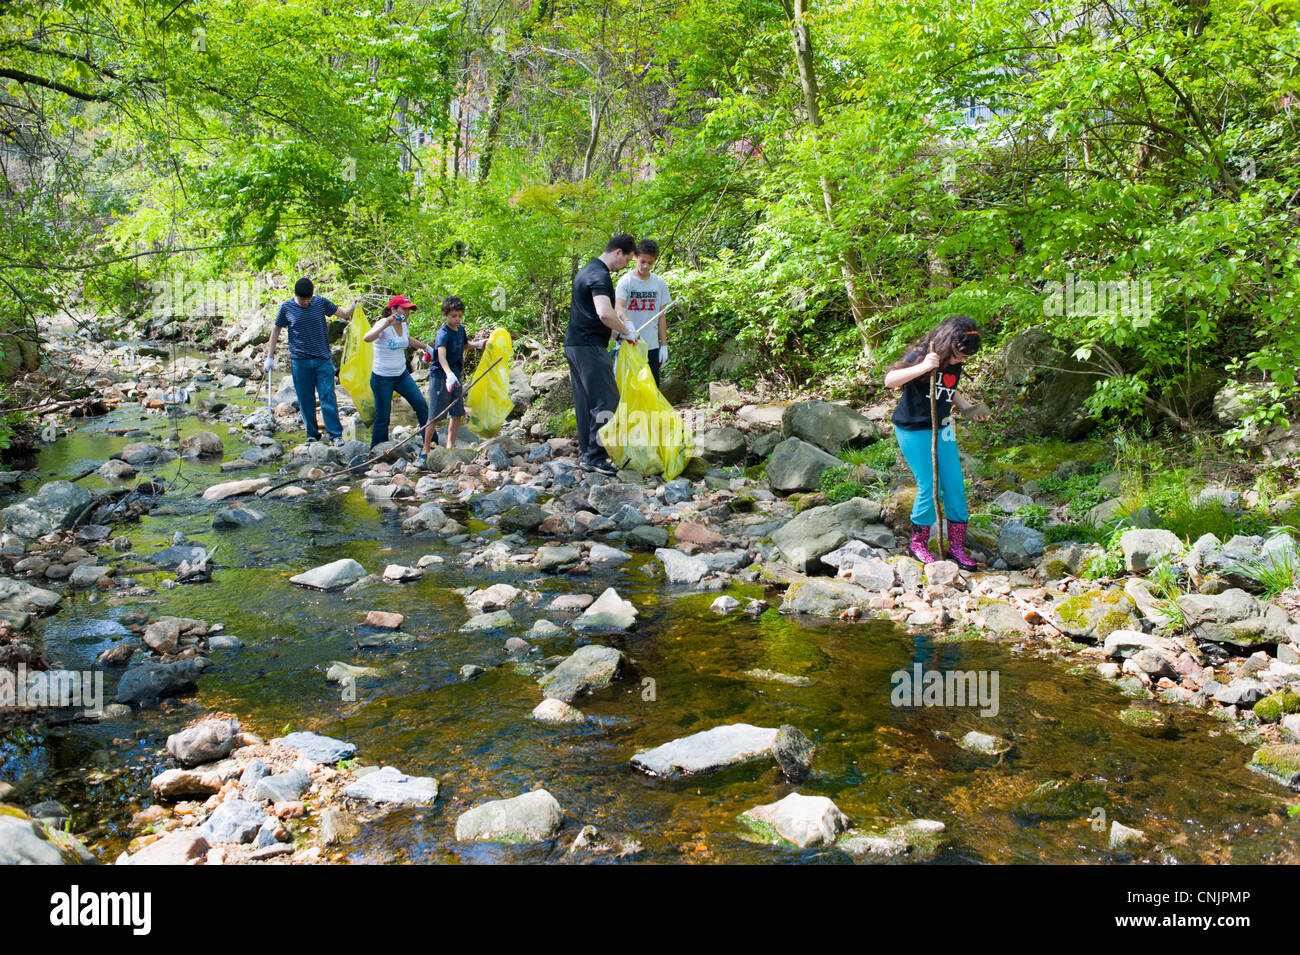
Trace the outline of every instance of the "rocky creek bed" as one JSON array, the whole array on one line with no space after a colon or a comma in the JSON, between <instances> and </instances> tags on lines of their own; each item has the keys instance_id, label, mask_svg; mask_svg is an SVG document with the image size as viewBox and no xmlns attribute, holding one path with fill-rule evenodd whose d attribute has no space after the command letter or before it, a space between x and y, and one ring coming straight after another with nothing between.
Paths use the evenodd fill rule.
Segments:
<instances>
[{"instance_id":1,"label":"rocky creek bed","mask_svg":"<svg viewBox=\"0 0 1300 955\"><path fill-rule=\"evenodd\" d=\"M320 479L367 456L365 443L304 446L291 391L281 386L273 413L249 357L149 354L76 342L88 365L115 370L93 381L101 414L66 422L29 471L4 474L0 665L29 667L47 685L61 670L104 674L105 713L9 712L0 740L0 860L281 864L353 861L1131 861L1297 861L1300 835L1292 815L1300 772L1300 629L1287 607L1249 594L1234 570L1242 559L1296 545L1287 538L1183 541L1158 527L1132 527L1121 538L1125 572L1110 582L1080 579L1087 545L1045 546L1040 533L1012 519L972 540L996 569L969 574L900 557L909 493L830 504L808 496L838 449L877 439L879 424L840 405L749 406L719 416L687 474L670 483L625 472L612 480L576 471L573 442L545 432L566 383L552 371L514 378L520 414L494 442L434 454L429 471L415 472L400 448L359 472ZM973 706L894 705L896 674L916 671L997 673L996 713ZM1193 586L1176 601L1180 627L1144 578L1161 560L1178 564ZM762 481L743 470L756 456L767 462ZM410 432L399 412L394 440Z\"/></svg>"}]
</instances>

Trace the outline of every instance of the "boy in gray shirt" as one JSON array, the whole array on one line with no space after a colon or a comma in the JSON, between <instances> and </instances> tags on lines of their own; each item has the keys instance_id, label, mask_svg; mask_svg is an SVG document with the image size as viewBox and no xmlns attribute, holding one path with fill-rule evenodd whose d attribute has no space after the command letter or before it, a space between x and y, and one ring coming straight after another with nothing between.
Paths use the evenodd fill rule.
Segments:
<instances>
[{"instance_id":1,"label":"boy in gray shirt","mask_svg":"<svg viewBox=\"0 0 1300 955\"><path fill-rule=\"evenodd\" d=\"M635 268L620 278L616 287L616 312L619 318L632 329L644 327L638 336L647 343L648 362L658 388L660 381L660 368L667 361L666 324L665 312L673 301L666 283L662 277L651 273L659 255L659 247L654 240L644 239L637 243L635 251ZM657 320L648 322L654 316Z\"/></svg>"}]
</instances>

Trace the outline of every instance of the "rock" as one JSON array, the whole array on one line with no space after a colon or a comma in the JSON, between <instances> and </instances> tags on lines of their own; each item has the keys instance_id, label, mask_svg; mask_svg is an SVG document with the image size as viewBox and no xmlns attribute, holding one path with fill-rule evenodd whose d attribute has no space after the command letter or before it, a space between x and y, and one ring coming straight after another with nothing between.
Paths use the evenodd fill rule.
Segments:
<instances>
[{"instance_id":1,"label":"rock","mask_svg":"<svg viewBox=\"0 0 1300 955\"><path fill-rule=\"evenodd\" d=\"M1134 630L1138 625L1133 600L1121 591L1115 590L1100 590L1089 592L1064 600L1051 612L1056 626L1071 637L1099 642L1116 630Z\"/></svg>"},{"instance_id":2,"label":"rock","mask_svg":"<svg viewBox=\"0 0 1300 955\"><path fill-rule=\"evenodd\" d=\"M201 431L190 435L183 439L180 444L181 457L221 457L224 453L224 446L220 437L211 431Z\"/></svg>"},{"instance_id":3,"label":"rock","mask_svg":"<svg viewBox=\"0 0 1300 955\"><path fill-rule=\"evenodd\" d=\"M1001 556L1008 566L1014 569L1019 569L1031 566L1043 552L1044 544L1044 536L1041 532L1015 521L1010 521L1002 526L998 539L998 548Z\"/></svg>"},{"instance_id":4,"label":"rock","mask_svg":"<svg viewBox=\"0 0 1300 955\"><path fill-rule=\"evenodd\" d=\"M899 860L918 863L931 861L937 853L945 827L943 823L935 820L916 819L891 828L883 832L875 831L862 833L855 830L841 837L836 844L836 848L854 856L864 856L876 859Z\"/></svg>"},{"instance_id":5,"label":"rock","mask_svg":"<svg viewBox=\"0 0 1300 955\"><path fill-rule=\"evenodd\" d=\"M364 623L367 626L389 630L400 630L405 618L402 614L377 610L372 610L367 613Z\"/></svg>"},{"instance_id":6,"label":"rock","mask_svg":"<svg viewBox=\"0 0 1300 955\"><path fill-rule=\"evenodd\" d=\"M382 579L391 582L409 582L423 578L423 572L415 568L397 564L387 564L383 572Z\"/></svg>"},{"instance_id":7,"label":"rock","mask_svg":"<svg viewBox=\"0 0 1300 955\"><path fill-rule=\"evenodd\" d=\"M660 548L655 551L655 556L663 565L668 582L674 584L696 584L709 573L708 565L701 560L687 555L675 549Z\"/></svg>"},{"instance_id":8,"label":"rock","mask_svg":"<svg viewBox=\"0 0 1300 955\"><path fill-rule=\"evenodd\" d=\"M615 648L592 644L580 648L539 680L540 685L546 696L570 703L579 696L607 687L619 676L626 661L625 655Z\"/></svg>"},{"instance_id":9,"label":"rock","mask_svg":"<svg viewBox=\"0 0 1300 955\"><path fill-rule=\"evenodd\" d=\"M135 477L138 472L136 468L122 461L115 459L110 459L97 469L98 475L107 480L125 480Z\"/></svg>"},{"instance_id":10,"label":"rock","mask_svg":"<svg viewBox=\"0 0 1300 955\"><path fill-rule=\"evenodd\" d=\"M844 463L838 458L796 437L790 437L780 443L773 451L767 462L766 476L771 489L782 492L805 491L818 489L821 473L829 468L843 467Z\"/></svg>"},{"instance_id":11,"label":"rock","mask_svg":"<svg viewBox=\"0 0 1300 955\"><path fill-rule=\"evenodd\" d=\"M1109 657L1120 659L1130 658L1147 649L1166 652L1176 656L1181 651L1173 641L1165 637L1145 634L1139 631L1121 629L1110 632L1104 639L1104 652Z\"/></svg>"},{"instance_id":12,"label":"rock","mask_svg":"<svg viewBox=\"0 0 1300 955\"><path fill-rule=\"evenodd\" d=\"M1147 842L1147 837L1145 833L1139 830L1125 826L1116 821L1112 821L1109 836L1109 847L1113 850L1121 849L1133 845L1139 845Z\"/></svg>"},{"instance_id":13,"label":"rock","mask_svg":"<svg viewBox=\"0 0 1300 955\"><path fill-rule=\"evenodd\" d=\"M169 769L154 777L150 783L150 789L155 800L174 801L190 797L205 797L219 792L225 780L217 772L176 769Z\"/></svg>"},{"instance_id":14,"label":"rock","mask_svg":"<svg viewBox=\"0 0 1300 955\"><path fill-rule=\"evenodd\" d=\"M855 585L869 591L883 592L887 591L895 585L895 571L894 566L876 557L865 561L858 561L852 564L848 580Z\"/></svg>"},{"instance_id":15,"label":"rock","mask_svg":"<svg viewBox=\"0 0 1300 955\"><path fill-rule=\"evenodd\" d=\"M165 664L149 661L130 667L123 675L118 687L115 702L127 704L147 703L174 696L194 687L198 677L207 664L207 659L200 657L180 660L174 663Z\"/></svg>"},{"instance_id":16,"label":"rock","mask_svg":"<svg viewBox=\"0 0 1300 955\"><path fill-rule=\"evenodd\" d=\"M529 503L517 505L502 513L499 519L499 526L504 530L524 531L530 533L536 531L548 516L538 504Z\"/></svg>"},{"instance_id":17,"label":"rock","mask_svg":"<svg viewBox=\"0 0 1300 955\"><path fill-rule=\"evenodd\" d=\"M1028 384L1021 406L1025 410L1021 421L1032 433L1069 441L1078 440L1096 425L1086 409L1086 401L1093 395L1099 374L1106 371L1098 365L1077 359L1055 345L1050 334L1041 328L1033 326L1009 338L1002 353L1007 381L1015 385ZM1056 283L1056 289L1049 298L1050 315L1063 315L1064 302L1073 297L1073 290Z\"/></svg>"},{"instance_id":18,"label":"rock","mask_svg":"<svg viewBox=\"0 0 1300 955\"><path fill-rule=\"evenodd\" d=\"M859 448L878 440L881 435L875 423L863 415L844 405L819 401L806 401L792 404L784 409L781 423L782 433L786 438L795 437L835 454L847 448Z\"/></svg>"},{"instance_id":19,"label":"rock","mask_svg":"<svg viewBox=\"0 0 1300 955\"><path fill-rule=\"evenodd\" d=\"M747 452L747 444L744 434L734 427L713 428L694 437L695 450L698 455L713 464L728 465L739 463L745 459Z\"/></svg>"},{"instance_id":20,"label":"rock","mask_svg":"<svg viewBox=\"0 0 1300 955\"><path fill-rule=\"evenodd\" d=\"M965 750L982 755L993 756L1000 756L1010 751L1013 746L1010 742L998 736L970 730L957 744Z\"/></svg>"},{"instance_id":21,"label":"rock","mask_svg":"<svg viewBox=\"0 0 1300 955\"><path fill-rule=\"evenodd\" d=\"M409 776L391 766L387 766L367 775L343 789L344 796L382 805L409 806L429 805L435 801L439 792L439 784L435 778Z\"/></svg>"},{"instance_id":22,"label":"rock","mask_svg":"<svg viewBox=\"0 0 1300 955\"><path fill-rule=\"evenodd\" d=\"M748 724L739 723L721 726L687 736L637 754L630 759L633 767L652 776L668 778L705 773L770 757L778 733L777 729L756 727Z\"/></svg>"},{"instance_id":23,"label":"rock","mask_svg":"<svg viewBox=\"0 0 1300 955\"><path fill-rule=\"evenodd\" d=\"M532 710L532 718L542 722L559 723L578 723L586 721L582 712L568 703L558 698L547 697Z\"/></svg>"},{"instance_id":24,"label":"rock","mask_svg":"<svg viewBox=\"0 0 1300 955\"><path fill-rule=\"evenodd\" d=\"M51 481L41 486L36 495L4 508L0 513L4 529L25 540L33 540L53 531L70 527L93 505L94 499L90 492L68 481Z\"/></svg>"},{"instance_id":25,"label":"rock","mask_svg":"<svg viewBox=\"0 0 1300 955\"><path fill-rule=\"evenodd\" d=\"M477 806L460 815L456 821L455 834L458 841L527 842L545 841L557 835L563 821L563 813L559 804L549 792L541 789L509 799L491 801Z\"/></svg>"},{"instance_id":26,"label":"rock","mask_svg":"<svg viewBox=\"0 0 1300 955\"><path fill-rule=\"evenodd\" d=\"M644 495L640 488L630 484L610 482L590 488L588 499L590 507L603 515L613 515L626 504L636 508L644 503Z\"/></svg>"},{"instance_id":27,"label":"rock","mask_svg":"<svg viewBox=\"0 0 1300 955\"><path fill-rule=\"evenodd\" d=\"M631 602L621 598L613 588L607 588L595 601L588 606L574 624L575 628L584 630L601 629L628 630L634 626L638 612Z\"/></svg>"},{"instance_id":28,"label":"rock","mask_svg":"<svg viewBox=\"0 0 1300 955\"><path fill-rule=\"evenodd\" d=\"M694 492L691 482L684 478L679 477L664 484L663 502L667 505L673 505L686 502L693 498Z\"/></svg>"},{"instance_id":29,"label":"rock","mask_svg":"<svg viewBox=\"0 0 1300 955\"><path fill-rule=\"evenodd\" d=\"M347 759L355 755L356 749L354 744L323 736L310 732L293 732L283 737L273 740L272 744L285 748L318 764L332 765L343 759Z\"/></svg>"},{"instance_id":30,"label":"rock","mask_svg":"<svg viewBox=\"0 0 1300 955\"><path fill-rule=\"evenodd\" d=\"M614 565L621 564L631 559L631 555L617 549L601 543L594 543L587 557L590 563L610 564Z\"/></svg>"},{"instance_id":31,"label":"rock","mask_svg":"<svg viewBox=\"0 0 1300 955\"><path fill-rule=\"evenodd\" d=\"M515 626L515 620L508 611L501 610L492 612L473 615L461 628L462 631L475 632L509 628Z\"/></svg>"},{"instance_id":32,"label":"rock","mask_svg":"<svg viewBox=\"0 0 1300 955\"><path fill-rule=\"evenodd\" d=\"M364 567L352 558L344 558L291 577L290 582L305 587L326 591L344 588L367 576Z\"/></svg>"},{"instance_id":33,"label":"rock","mask_svg":"<svg viewBox=\"0 0 1300 955\"><path fill-rule=\"evenodd\" d=\"M1207 685L1206 690L1215 701L1225 706L1251 706L1268 696L1268 687L1256 680L1233 680L1229 685L1218 684L1211 693Z\"/></svg>"},{"instance_id":34,"label":"rock","mask_svg":"<svg viewBox=\"0 0 1300 955\"><path fill-rule=\"evenodd\" d=\"M0 607L8 611L40 615L48 614L57 610L63 596L56 592L37 587L22 581L6 577L0 577Z\"/></svg>"},{"instance_id":35,"label":"rock","mask_svg":"<svg viewBox=\"0 0 1300 955\"><path fill-rule=\"evenodd\" d=\"M465 597L465 604L472 613L480 613L507 608L517 602L521 594L518 589L508 584L500 583L474 592Z\"/></svg>"},{"instance_id":36,"label":"rock","mask_svg":"<svg viewBox=\"0 0 1300 955\"><path fill-rule=\"evenodd\" d=\"M207 719L167 737L166 750L184 766L191 767L225 758L239 744L240 724L236 719Z\"/></svg>"},{"instance_id":37,"label":"rock","mask_svg":"<svg viewBox=\"0 0 1300 955\"><path fill-rule=\"evenodd\" d=\"M944 560L937 560L932 563L925 565L923 569L923 573L927 584L931 586L952 586L960 579L960 568L955 562Z\"/></svg>"},{"instance_id":38,"label":"rock","mask_svg":"<svg viewBox=\"0 0 1300 955\"><path fill-rule=\"evenodd\" d=\"M1293 789L1300 788L1300 744L1266 744L1255 751L1248 764L1249 769L1267 776Z\"/></svg>"},{"instance_id":39,"label":"rock","mask_svg":"<svg viewBox=\"0 0 1300 955\"><path fill-rule=\"evenodd\" d=\"M352 840L360 833L361 825L355 816L350 813L337 809L325 809L320 816L319 841L322 846L334 845Z\"/></svg>"},{"instance_id":40,"label":"rock","mask_svg":"<svg viewBox=\"0 0 1300 955\"><path fill-rule=\"evenodd\" d=\"M283 773L265 776L257 781L256 798L260 801L270 801L274 803L298 801L308 790L312 783L311 775L300 769L294 768Z\"/></svg>"},{"instance_id":41,"label":"rock","mask_svg":"<svg viewBox=\"0 0 1300 955\"><path fill-rule=\"evenodd\" d=\"M1268 644L1286 643L1291 622L1286 612L1275 605L1255 598L1242 590L1233 587L1218 595L1198 594L1184 594L1175 600L1183 614L1190 633L1197 638L1215 643L1230 644L1248 650Z\"/></svg>"},{"instance_id":42,"label":"rock","mask_svg":"<svg viewBox=\"0 0 1300 955\"><path fill-rule=\"evenodd\" d=\"M228 529L255 526L265 520L265 515L252 509L240 506L235 506L219 510L213 516L213 527L217 529Z\"/></svg>"},{"instance_id":43,"label":"rock","mask_svg":"<svg viewBox=\"0 0 1300 955\"><path fill-rule=\"evenodd\" d=\"M219 483L209 487L202 493L202 499L209 502L221 501L229 497L255 493L271 485L270 478L252 478Z\"/></svg>"},{"instance_id":44,"label":"rock","mask_svg":"<svg viewBox=\"0 0 1300 955\"><path fill-rule=\"evenodd\" d=\"M578 563L581 558L581 552L575 547L564 545L556 546L549 545L538 548L534 560L539 571L546 572L557 571L562 568Z\"/></svg>"},{"instance_id":45,"label":"rock","mask_svg":"<svg viewBox=\"0 0 1300 955\"><path fill-rule=\"evenodd\" d=\"M192 564L202 561L206 555L206 549L202 546L190 544L175 544L149 556L147 560L152 564L158 567L174 569L187 562Z\"/></svg>"},{"instance_id":46,"label":"rock","mask_svg":"<svg viewBox=\"0 0 1300 955\"><path fill-rule=\"evenodd\" d=\"M1027 495L1008 490L995 497L991 503L1000 508L1005 514L1013 514L1022 507L1031 506L1035 503L1033 498Z\"/></svg>"},{"instance_id":47,"label":"rock","mask_svg":"<svg viewBox=\"0 0 1300 955\"><path fill-rule=\"evenodd\" d=\"M843 580L820 578L810 578L792 583L787 590L779 611L784 614L801 613L819 616L836 616L850 607L866 608L873 594L858 585Z\"/></svg>"},{"instance_id":48,"label":"rock","mask_svg":"<svg viewBox=\"0 0 1300 955\"><path fill-rule=\"evenodd\" d=\"M426 502L420 506L415 514L403 520L402 527L404 533L411 534L438 530L447 523L447 517L444 511L436 503Z\"/></svg>"},{"instance_id":49,"label":"rock","mask_svg":"<svg viewBox=\"0 0 1300 955\"><path fill-rule=\"evenodd\" d=\"M163 865L167 866L201 864L206 857L211 845L201 832L194 829L171 831L136 852L118 861L118 865Z\"/></svg>"},{"instance_id":50,"label":"rock","mask_svg":"<svg viewBox=\"0 0 1300 955\"><path fill-rule=\"evenodd\" d=\"M877 541L881 540L880 532L884 531L891 546L894 539L883 526L875 523L880 517L880 505L864 499L857 498L835 505L827 505L811 508L797 515L772 534L773 543L779 548L784 561L804 574L822 570L821 558L839 548L851 539L860 540L869 537Z\"/></svg>"},{"instance_id":51,"label":"rock","mask_svg":"<svg viewBox=\"0 0 1300 955\"><path fill-rule=\"evenodd\" d=\"M811 770L816 752L816 747L809 738L794 726L784 723L779 729L773 744L773 754L784 776L792 782L800 782L807 778Z\"/></svg>"},{"instance_id":52,"label":"rock","mask_svg":"<svg viewBox=\"0 0 1300 955\"><path fill-rule=\"evenodd\" d=\"M848 826L848 819L829 798L822 796L807 796L797 793L791 793L777 802L755 807L742 814L742 820L760 835L772 841L781 840L802 849L817 843L831 845Z\"/></svg>"},{"instance_id":53,"label":"rock","mask_svg":"<svg viewBox=\"0 0 1300 955\"><path fill-rule=\"evenodd\" d=\"M221 803L198 829L199 834L212 845L249 843L254 839L258 831L269 818L259 805L239 799L233 799Z\"/></svg>"},{"instance_id":54,"label":"rock","mask_svg":"<svg viewBox=\"0 0 1300 955\"><path fill-rule=\"evenodd\" d=\"M740 601L729 595L723 595L715 599L710 606L710 611L716 614L725 615L732 613L741 606Z\"/></svg>"},{"instance_id":55,"label":"rock","mask_svg":"<svg viewBox=\"0 0 1300 955\"><path fill-rule=\"evenodd\" d=\"M175 456L154 444L139 442L128 443L116 456L128 464L135 466L162 462Z\"/></svg>"},{"instance_id":56,"label":"rock","mask_svg":"<svg viewBox=\"0 0 1300 955\"><path fill-rule=\"evenodd\" d=\"M1126 568L1132 572L1143 572L1152 568L1163 560L1176 560L1184 554L1185 548L1181 540L1170 531L1157 528L1136 528L1124 532L1121 536L1121 544L1124 554Z\"/></svg>"},{"instance_id":57,"label":"rock","mask_svg":"<svg viewBox=\"0 0 1300 955\"><path fill-rule=\"evenodd\" d=\"M666 545L668 541L668 533L666 529L648 524L636 527L627 533L626 542L631 549L639 551L652 551Z\"/></svg>"}]
</instances>

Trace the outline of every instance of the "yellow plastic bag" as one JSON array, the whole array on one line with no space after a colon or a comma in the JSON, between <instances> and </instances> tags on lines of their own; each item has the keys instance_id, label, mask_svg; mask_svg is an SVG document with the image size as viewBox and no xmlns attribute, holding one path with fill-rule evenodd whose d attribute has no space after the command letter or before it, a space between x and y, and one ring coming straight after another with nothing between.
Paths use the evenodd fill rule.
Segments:
<instances>
[{"instance_id":1,"label":"yellow plastic bag","mask_svg":"<svg viewBox=\"0 0 1300 955\"><path fill-rule=\"evenodd\" d=\"M368 427L372 425L375 417L375 404L370 382L373 359L373 344L364 340L364 336L370 331L370 325L363 315L361 307L357 304L345 334L343 352L340 367L340 382L352 399L364 424Z\"/></svg>"},{"instance_id":2,"label":"yellow plastic bag","mask_svg":"<svg viewBox=\"0 0 1300 955\"><path fill-rule=\"evenodd\" d=\"M643 474L661 473L666 481L676 478L685 468L687 455L685 424L681 417L659 391L647 362L647 346L643 340L634 345L626 342L620 344L616 357L615 375L620 397L614 417L599 430L599 436L608 455L618 467L630 467Z\"/></svg>"},{"instance_id":3,"label":"yellow plastic bag","mask_svg":"<svg viewBox=\"0 0 1300 955\"><path fill-rule=\"evenodd\" d=\"M509 378L510 362L513 357L512 337L506 329L497 329L490 336L477 368L481 370L478 377L465 393L465 402L470 419L469 429L480 437L494 437L514 407L509 395Z\"/></svg>"}]
</instances>

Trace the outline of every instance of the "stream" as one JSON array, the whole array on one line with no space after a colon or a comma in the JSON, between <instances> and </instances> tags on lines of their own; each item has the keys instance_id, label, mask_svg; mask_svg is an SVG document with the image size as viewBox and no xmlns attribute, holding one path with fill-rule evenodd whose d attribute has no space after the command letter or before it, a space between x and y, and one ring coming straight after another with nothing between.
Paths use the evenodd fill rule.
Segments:
<instances>
[{"instance_id":1,"label":"stream","mask_svg":"<svg viewBox=\"0 0 1300 955\"><path fill-rule=\"evenodd\" d=\"M451 547L435 536L413 537L365 500L357 481L344 493L330 487L296 500L250 499L267 518L260 526L216 531L200 490L217 481L279 473L271 466L223 474L216 462L178 460L143 470L168 482L162 505L139 523L114 527L143 556L169 545L176 530L217 549L213 582L161 589L171 573L129 573L156 593L143 599L98 591L68 592L58 613L33 623L38 639L60 666L82 670L127 630L119 621L132 611L200 618L242 639L242 650L214 650L196 694L124 718L16 731L0 738L0 779L17 787L22 806L53 798L71 810L71 828L107 863L133 839L131 815L150 802L149 780L174 763L163 749L167 736L203 713L225 711L265 738L305 729L356 743L358 760L439 778L443 791L431 809L391 811L329 856L343 862L560 862L583 824L641 844L638 862L850 862L836 848L782 849L747 839L737 814L795 791L830 797L858 828L883 827L917 817L942 821L947 829L937 863L1098 863L1124 861L1271 863L1300 861L1300 823L1288 819L1288 791L1245 768L1252 751L1205 711L1128 699L1091 666L997 643L913 632L885 621L851 623L784 617L771 608L756 617L710 613L715 596L664 585L654 556L640 553L622 567L548 576L530 568L496 572L459 565L483 543ZM503 645L543 615L563 626L567 618L542 609L552 596L600 592L609 585L642 612L635 630L603 639L628 653L631 669L609 689L575 701L589 719L576 726L542 724L528 717L541 696L535 677L516 668ZM785 782L770 761L677 781L650 778L629 767L633 752L721 724L795 725L818 745L812 776L798 786ZM175 447L175 432L216 431L230 460L248 445L240 429L187 412L174 419L129 404L103 417L74 422L74 431L41 450L31 477L0 505L31 495L44 480L75 475L135 440ZM530 845L461 844L454 837L455 818L470 805L547 788L565 809L565 827L556 840ZM891 706L891 673L919 664L928 669L997 671L1000 711L985 719L976 708ZM304 590L287 582L292 574L347 556L378 574L387 563L414 565L424 553L445 558L414 584L377 584L358 596ZM460 632L469 614L455 588L502 582L544 593L546 602L511 607L517 631ZM409 647L358 649L362 620L371 608L404 613ZM1032 811L1023 801L1040 783L1079 780L1086 797L1051 814ZM324 676L332 660L376 668L348 702ZM1001 759L968 753L953 742L971 729L1005 736L1015 748ZM1117 718L1129 706L1160 708L1171 725L1161 735L1149 736ZM1111 851L1106 832L1112 819L1145 831L1151 843L1140 849ZM541 642L541 656L568 653L589 640L568 630ZM807 678L805 687L745 675L756 668ZM738 598L765 596L759 584L727 590ZM477 680L460 678L465 663L488 668ZM471 521L470 530L489 542L499 531ZM78 483L94 492L109 485L94 473ZM238 389L221 397L251 406L253 399ZM105 676L106 699L111 699L120 669ZM104 559L121 568L139 563L111 553ZM150 437L109 434L135 425ZM414 423L403 405L393 424ZM279 433L286 450L302 438ZM1092 825L1099 808L1107 825Z\"/></svg>"}]
</instances>

